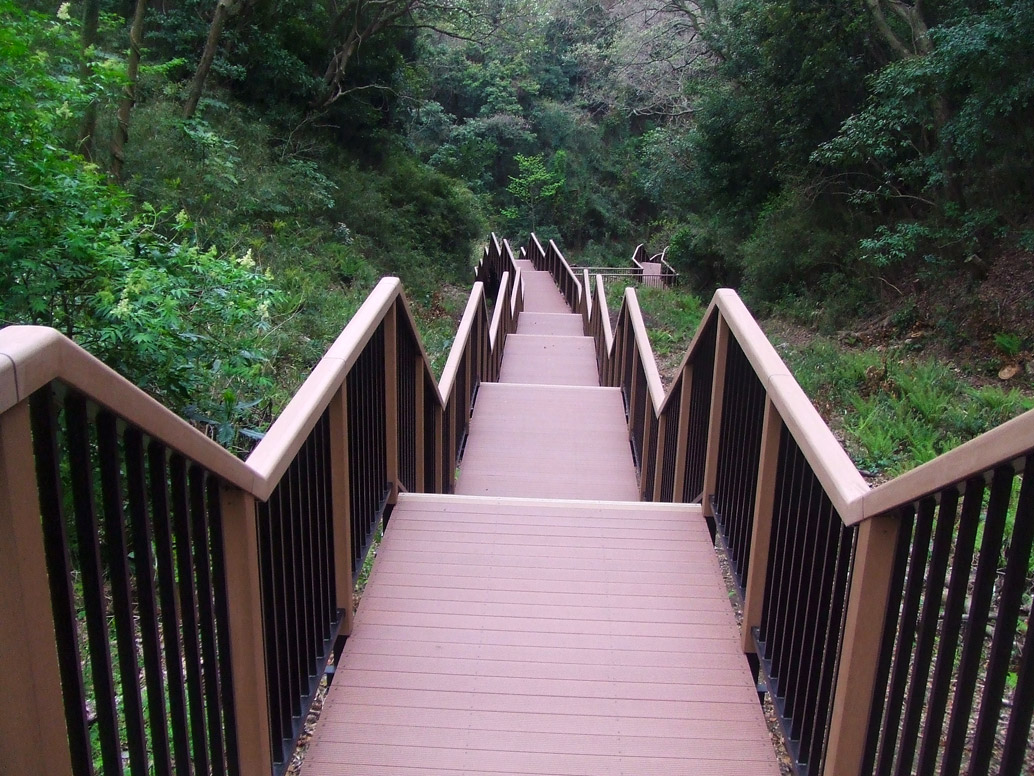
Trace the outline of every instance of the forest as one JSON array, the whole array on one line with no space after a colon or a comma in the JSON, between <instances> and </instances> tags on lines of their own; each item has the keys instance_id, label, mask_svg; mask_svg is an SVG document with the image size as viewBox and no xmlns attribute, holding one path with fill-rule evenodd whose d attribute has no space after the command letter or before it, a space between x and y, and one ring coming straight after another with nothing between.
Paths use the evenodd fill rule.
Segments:
<instances>
[{"instance_id":1,"label":"forest","mask_svg":"<svg viewBox=\"0 0 1034 776\"><path fill-rule=\"evenodd\" d=\"M1034 4L1020 0L439 0L154 0L0 1L0 325L31 323L56 327L168 405L239 450L267 424L381 274L400 275L431 348L448 345L477 253L491 229L521 245L530 231L557 240L570 258L593 265L626 263L637 243L667 252L689 291L707 299L719 285L736 287L756 312L832 332L881 315L899 333L934 329L950 349L981 343L1015 360L1034 347L1034 48Z\"/></svg>"}]
</instances>

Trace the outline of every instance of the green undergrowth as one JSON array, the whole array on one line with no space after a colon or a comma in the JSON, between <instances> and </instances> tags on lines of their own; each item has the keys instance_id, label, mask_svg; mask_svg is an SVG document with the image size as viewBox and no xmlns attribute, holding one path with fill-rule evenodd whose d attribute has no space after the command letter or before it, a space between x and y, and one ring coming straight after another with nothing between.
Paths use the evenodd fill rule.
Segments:
<instances>
[{"instance_id":1,"label":"green undergrowth","mask_svg":"<svg viewBox=\"0 0 1034 776\"><path fill-rule=\"evenodd\" d=\"M831 339L819 337L798 345L775 340L777 350L807 395L843 443L860 470L879 478L892 477L912 469L1034 407L1034 398L1015 388L1007 389L994 385L973 385L963 371L948 362L919 357L906 346L883 348L848 348ZM643 287L636 290L664 385L670 385L701 320L706 304L695 296L676 289ZM616 284L607 287L608 304L620 304L622 289Z\"/></svg>"},{"instance_id":2,"label":"green undergrowth","mask_svg":"<svg viewBox=\"0 0 1034 776\"><path fill-rule=\"evenodd\" d=\"M993 385L973 387L953 365L931 359L919 360L909 356L905 348L875 349L844 348L829 339L818 338L805 345L779 344L778 350L799 383L832 427L839 431L850 455L861 469L876 475L894 476L926 462L1034 407L1034 400L1015 389L1006 390Z\"/></svg>"}]
</instances>

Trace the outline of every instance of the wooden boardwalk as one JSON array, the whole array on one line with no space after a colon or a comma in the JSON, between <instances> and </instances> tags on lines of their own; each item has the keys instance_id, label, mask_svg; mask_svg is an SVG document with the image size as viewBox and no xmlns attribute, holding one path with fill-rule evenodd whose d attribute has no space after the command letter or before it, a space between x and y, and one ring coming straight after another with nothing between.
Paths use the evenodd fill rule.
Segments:
<instances>
[{"instance_id":1,"label":"wooden boardwalk","mask_svg":"<svg viewBox=\"0 0 1034 776\"><path fill-rule=\"evenodd\" d=\"M586 357L579 316L571 315L548 275L525 268L525 309L517 333L508 338L499 383L481 385L454 496L402 494L394 511L303 768L306 776L356 775L535 774L563 776L714 774L718 776L777 775L776 761L705 522L696 505L640 504L619 389L599 388L594 357Z\"/></svg>"},{"instance_id":2,"label":"wooden boardwalk","mask_svg":"<svg viewBox=\"0 0 1034 776\"><path fill-rule=\"evenodd\" d=\"M641 262L643 272L642 283L645 286L663 287L662 270L662 264L659 262L647 262Z\"/></svg>"}]
</instances>

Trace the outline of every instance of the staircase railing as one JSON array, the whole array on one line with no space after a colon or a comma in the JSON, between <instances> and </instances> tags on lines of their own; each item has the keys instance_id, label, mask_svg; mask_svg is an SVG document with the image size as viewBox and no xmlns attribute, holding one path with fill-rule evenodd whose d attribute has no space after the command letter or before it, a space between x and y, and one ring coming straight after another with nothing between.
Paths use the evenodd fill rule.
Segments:
<instances>
[{"instance_id":1,"label":"staircase railing","mask_svg":"<svg viewBox=\"0 0 1034 776\"><path fill-rule=\"evenodd\" d=\"M623 389L644 500L700 502L727 552L743 605L743 649L766 677L798 773L843 776L866 774L990 772L1019 773L1029 766L1029 736L1034 697L1034 640L1028 595L1034 561L1034 412L1030 412L882 486L871 490L734 291L718 290L667 393L663 390L634 290L627 289L613 334L609 331L602 279L597 278L594 298L586 294L581 311L596 342L602 383ZM1012 705L1002 702L1007 685L1012 687Z\"/></svg>"},{"instance_id":2,"label":"staircase railing","mask_svg":"<svg viewBox=\"0 0 1034 776\"><path fill-rule=\"evenodd\" d=\"M441 380L436 382L398 279L382 279L247 460L240 461L58 333L38 326L0 329L0 706L0 748L5 772L24 774L258 774L284 771L327 663L351 629L354 581L382 516L387 517L399 491L449 492L479 382L495 378L505 335L515 329L523 304L522 284L504 269L493 318L488 317L483 283L475 283ZM494 240L488 261L504 265L503 247Z\"/></svg>"},{"instance_id":3,"label":"staircase railing","mask_svg":"<svg viewBox=\"0 0 1034 776\"><path fill-rule=\"evenodd\" d=\"M536 270L546 271L550 273L571 309L576 311L580 309L582 290L581 283L576 273L568 263L553 240L550 240L545 250L536 236L533 232L530 236L527 251L527 259L531 261Z\"/></svg>"}]
</instances>

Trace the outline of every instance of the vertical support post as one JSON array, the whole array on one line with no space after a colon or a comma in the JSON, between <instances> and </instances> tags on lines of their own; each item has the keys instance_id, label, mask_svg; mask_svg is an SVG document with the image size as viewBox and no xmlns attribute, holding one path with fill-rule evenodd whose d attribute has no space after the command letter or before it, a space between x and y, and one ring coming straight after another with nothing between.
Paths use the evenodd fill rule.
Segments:
<instances>
[{"instance_id":1,"label":"vertical support post","mask_svg":"<svg viewBox=\"0 0 1034 776\"><path fill-rule=\"evenodd\" d=\"M2 772L31 776L69 776L73 773L66 729L43 536L36 479L32 469L33 455L28 401L22 402L0 415L0 531L0 624L0 695L0 750L3 754Z\"/></svg>"},{"instance_id":2,"label":"vertical support post","mask_svg":"<svg viewBox=\"0 0 1034 776\"><path fill-rule=\"evenodd\" d=\"M653 411L648 388L645 384L638 389L646 393L644 404L642 423L643 423L643 435L640 456L640 478L639 499L643 501L648 490L648 486L652 484L648 480L648 462L651 455L655 453L653 446L654 441L652 437L650 418Z\"/></svg>"},{"instance_id":3,"label":"vertical support post","mask_svg":"<svg viewBox=\"0 0 1034 776\"><path fill-rule=\"evenodd\" d=\"M631 367L629 371L630 379L628 398L628 422L629 436L630 438L634 435L635 413L635 409L639 391L640 389L637 378L637 365L639 361L639 354L634 345L634 338L631 331L631 326L629 326L629 335L626 339L628 350L627 356L631 361ZM640 450L640 459L639 464L641 469L643 463L642 458L643 450ZM644 443L645 441L645 428L644 430Z\"/></svg>"},{"instance_id":4,"label":"vertical support post","mask_svg":"<svg viewBox=\"0 0 1034 776\"><path fill-rule=\"evenodd\" d=\"M748 654L756 652L752 635L753 628L760 626L762 614L769 553L778 467L778 457L782 425L780 417L771 399L766 396L760 452L760 456L748 573L745 588L741 638L743 651Z\"/></svg>"},{"instance_id":5,"label":"vertical support post","mask_svg":"<svg viewBox=\"0 0 1034 776\"><path fill-rule=\"evenodd\" d=\"M655 450L656 462L654 468L654 478L652 492L652 500L658 502L662 501L662 490L664 466L664 454L666 446L667 430L669 417L667 412L658 418L658 432Z\"/></svg>"},{"instance_id":6,"label":"vertical support post","mask_svg":"<svg viewBox=\"0 0 1034 776\"><path fill-rule=\"evenodd\" d=\"M457 398L461 401L457 408L462 411L462 429L466 430L469 423L470 413L470 399L473 388L473 381L477 371L476 364L479 357L481 341L480 337L482 331L480 310L475 314L473 323L470 330L464 359L461 363L465 373L465 394ZM457 434L456 445L458 454L461 441L460 434Z\"/></svg>"},{"instance_id":7,"label":"vertical support post","mask_svg":"<svg viewBox=\"0 0 1034 776\"><path fill-rule=\"evenodd\" d=\"M426 455L426 434L425 399L426 377L424 373L424 363L419 351L414 358L413 368L414 372L415 402L415 486L417 491L421 492L425 489L426 477L425 461Z\"/></svg>"},{"instance_id":8,"label":"vertical support post","mask_svg":"<svg viewBox=\"0 0 1034 776\"><path fill-rule=\"evenodd\" d=\"M343 614L340 632L344 637L350 635L353 623L353 569L354 555L352 531L350 466L348 437L349 433L348 424L347 385L344 381L329 404L330 441L331 449L332 522L334 539L333 556L336 585L336 606Z\"/></svg>"},{"instance_id":9,"label":"vertical support post","mask_svg":"<svg viewBox=\"0 0 1034 776\"><path fill-rule=\"evenodd\" d=\"M683 371L681 388L679 422L678 421L675 464L675 479L673 493L673 503L683 503L686 497L685 490L685 472L688 447L688 442L690 415L690 403L692 399L693 367L692 363L687 363Z\"/></svg>"},{"instance_id":10,"label":"vertical support post","mask_svg":"<svg viewBox=\"0 0 1034 776\"><path fill-rule=\"evenodd\" d=\"M726 364L730 334L730 329L723 316L719 313L717 325L711 400L702 495L702 510L705 517L714 518L710 498L716 486L718 454L722 413L723 407Z\"/></svg>"},{"instance_id":11,"label":"vertical support post","mask_svg":"<svg viewBox=\"0 0 1034 776\"><path fill-rule=\"evenodd\" d=\"M444 407L435 412L434 423L434 458L436 470L437 493L448 493L452 474L444 464L444 432L446 411Z\"/></svg>"},{"instance_id":12,"label":"vertical support post","mask_svg":"<svg viewBox=\"0 0 1034 776\"><path fill-rule=\"evenodd\" d=\"M885 515L864 520L859 527L847 609L823 774L827 776L854 776L861 772L887 607L900 522L896 515Z\"/></svg>"},{"instance_id":13,"label":"vertical support post","mask_svg":"<svg viewBox=\"0 0 1034 776\"><path fill-rule=\"evenodd\" d=\"M232 486L224 485L220 490L227 593L230 646L238 744L241 773L267 774L272 772L272 754L270 748L270 725L264 647L262 602L260 594L259 545L255 499L252 495Z\"/></svg>"},{"instance_id":14,"label":"vertical support post","mask_svg":"<svg viewBox=\"0 0 1034 776\"><path fill-rule=\"evenodd\" d=\"M397 502L399 481L399 461L398 392L398 336L397 325L398 301L396 301L387 312L383 321L384 349L385 445L387 483L389 487L388 504L393 505Z\"/></svg>"}]
</instances>

